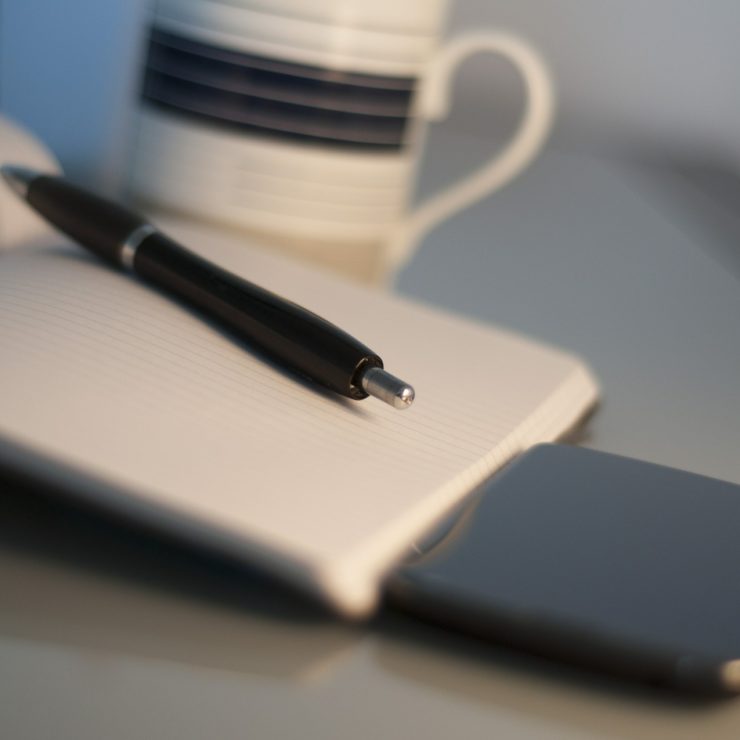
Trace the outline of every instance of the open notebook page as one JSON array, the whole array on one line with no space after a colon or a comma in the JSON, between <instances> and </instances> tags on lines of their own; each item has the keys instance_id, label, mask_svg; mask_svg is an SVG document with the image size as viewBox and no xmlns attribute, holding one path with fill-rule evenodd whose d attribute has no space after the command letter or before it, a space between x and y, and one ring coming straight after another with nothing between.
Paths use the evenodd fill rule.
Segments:
<instances>
[{"instance_id":1,"label":"open notebook page","mask_svg":"<svg viewBox=\"0 0 740 740\"><path fill-rule=\"evenodd\" d=\"M60 165L49 150L29 133L0 113L0 164L15 163L49 173L57 173L61 171ZM44 223L42 218L29 208L20 207L17 196L4 182L0 182L0 252L32 239L44 232Z\"/></svg>"},{"instance_id":2,"label":"open notebook page","mask_svg":"<svg viewBox=\"0 0 740 740\"><path fill-rule=\"evenodd\" d=\"M106 505L258 562L320 593L345 614L365 614L376 602L381 577L410 544L484 478L528 444L557 438L593 404L597 389L584 365L569 355L494 328L478 325L389 295L368 291L275 257L250 250L203 228L169 232L261 285L295 300L354 334L383 357L389 370L415 385L418 400L402 413L372 399L357 403L318 390L258 358L187 309L52 236L46 247L7 254L0 261L0 387L0 437L44 460L52 460L105 484L79 489Z\"/></svg>"}]
</instances>

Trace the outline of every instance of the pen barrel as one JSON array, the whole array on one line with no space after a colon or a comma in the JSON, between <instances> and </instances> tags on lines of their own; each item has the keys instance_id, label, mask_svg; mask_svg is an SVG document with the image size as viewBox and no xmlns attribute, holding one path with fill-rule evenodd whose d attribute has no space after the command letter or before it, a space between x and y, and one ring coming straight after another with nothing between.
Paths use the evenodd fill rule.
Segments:
<instances>
[{"instance_id":1,"label":"pen barrel","mask_svg":"<svg viewBox=\"0 0 740 740\"><path fill-rule=\"evenodd\" d=\"M50 223L68 236L108 262L120 267L121 246L129 234L146 222L143 218L109 201L74 186L62 178L50 176L38 176L30 183L26 197L28 203Z\"/></svg>"},{"instance_id":2,"label":"pen barrel","mask_svg":"<svg viewBox=\"0 0 740 740\"><path fill-rule=\"evenodd\" d=\"M304 376L350 398L361 399L368 396L360 384L360 376L366 367L383 367L380 357L345 332L319 316L215 265L157 233L143 240L136 251L133 265L135 273L146 281L176 296L210 316L250 345Z\"/></svg>"}]
</instances>

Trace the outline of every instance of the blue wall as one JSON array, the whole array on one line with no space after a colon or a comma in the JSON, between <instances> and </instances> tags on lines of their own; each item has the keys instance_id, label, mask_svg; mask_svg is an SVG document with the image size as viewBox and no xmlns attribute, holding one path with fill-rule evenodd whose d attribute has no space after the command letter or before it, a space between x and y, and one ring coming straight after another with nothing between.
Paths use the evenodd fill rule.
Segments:
<instances>
[{"instance_id":1,"label":"blue wall","mask_svg":"<svg viewBox=\"0 0 740 740\"><path fill-rule=\"evenodd\" d=\"M149 4L146 0L0 0L2 11L0 31L0 103L2 110L41 137L61 159L66 169L79 176L95 176L100 183L112 185L125 150L131 112L130 100L136 87L142 35L141 25Z\"/></svg>"}]
</instances>

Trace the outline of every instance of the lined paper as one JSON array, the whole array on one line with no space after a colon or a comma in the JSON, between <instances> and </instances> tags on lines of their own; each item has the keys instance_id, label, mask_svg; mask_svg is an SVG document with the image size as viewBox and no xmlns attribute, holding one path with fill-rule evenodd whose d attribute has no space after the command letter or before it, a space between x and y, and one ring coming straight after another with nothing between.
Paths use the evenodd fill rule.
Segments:
<instances>
[{"instance_id":1,"label":"lined paper","mask_svg":"<svg viewBox=\"0 0 740 740\"><path fill-rule=\"evenodd\" d=\"M242 275L305 306L354 334L383 357L388 370L414 384L418 399L408 411L399 412L372 399L357 403L317 389L257 357L193 312L58 240L45 247L8 254L0 262L0 436L123 491L123 505L162 526L187 526L189 536L203 537L313 588L345 613L364 613L374 605L382 575L413 541L473 487L526 445L553 438L573 424L596 399L596 386L584 365L569 355L497 329L477 325L407 301L363 289L213 235L209 230L175 224L172 233Z\"/></svg>"}]
</instances>

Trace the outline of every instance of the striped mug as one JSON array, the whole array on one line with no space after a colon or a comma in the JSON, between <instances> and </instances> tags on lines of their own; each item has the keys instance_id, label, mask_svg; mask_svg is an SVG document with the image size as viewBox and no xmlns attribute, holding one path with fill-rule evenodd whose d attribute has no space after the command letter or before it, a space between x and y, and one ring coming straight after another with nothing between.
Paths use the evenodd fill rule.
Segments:
<instances>
[{"instance_id":1,"label":"striped mug","mask_svg":"<svg viewBox=\"0 0 740 740\"><path fill-rule=\"evenodd\" d=\"M469 33L440 44L448 3L444 0L158 0L150 29L130 183L134 196L155 205L239 227L260 241L329 266L369 282L385 282L410 258L418 242L434 225L500 187L527 166L539 150L552 124L553 96L547 67L528 43L508 33L493 31ZM451 80L462 59L484 50L509 59L521 73L528 94L522 119L510 142L471 173L414 210L410 208L427 122L444 118L449 110Z\"/></svg>"}]
</instances>

